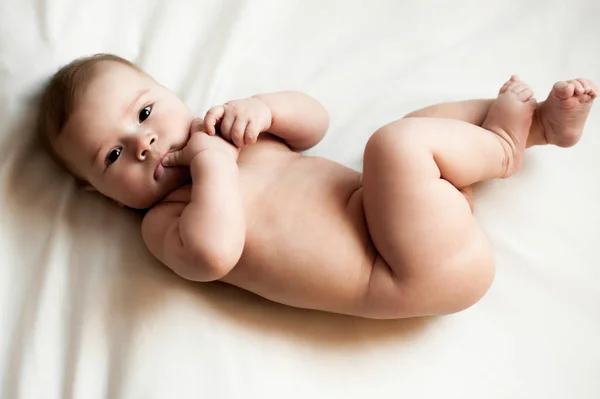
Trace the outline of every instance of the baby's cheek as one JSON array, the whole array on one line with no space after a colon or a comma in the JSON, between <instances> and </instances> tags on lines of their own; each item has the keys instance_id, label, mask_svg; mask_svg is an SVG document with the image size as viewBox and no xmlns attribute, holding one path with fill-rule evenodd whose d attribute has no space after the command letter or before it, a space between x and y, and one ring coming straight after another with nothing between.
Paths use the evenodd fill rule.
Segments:
<instances>
[{"instance_id":1,"label":"baby's cheek","mask_svg":"<svg viewBox=\"0 0 600 399\"><path fill-rule=\"evenodd\" d=\"M143 192L146 190L146 184L138 178L131 174L127 174L120 177L116 185L118 187L118 191L117 195L121 197L121 202L125 203L130 206L135 205L137 207L139 204L147 194Z\"/></svg>"},{"instance_id":2,"label":"baby's cheek","mask_svg":"<svg viewBox=\"0 0 600 399\"><path fill-rule=\"evenodd\" d=\"M190 136L192 123L194 119L193 116L186 106L176 98L174 98L170 105L169 109L164 114L164 123L161 129L165 139L169 142L169 146L183 148L187 142Z\"/></svg>"}]
</instances>

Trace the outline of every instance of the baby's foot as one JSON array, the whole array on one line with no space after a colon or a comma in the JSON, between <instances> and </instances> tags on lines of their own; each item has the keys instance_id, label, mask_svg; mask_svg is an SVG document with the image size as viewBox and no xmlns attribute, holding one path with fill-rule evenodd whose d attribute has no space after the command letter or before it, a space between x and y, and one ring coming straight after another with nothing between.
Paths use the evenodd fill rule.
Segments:
<instances>
[{"instance_id":1,"label":"baby's foot","mask_svg":"<svg viewBox=\"0 0 600 399\"><path fill-rule=\"evenodd\" d=\"M527 84L523 82L516 76L512 76L502 87L497 98L492 104L482 127L493 132L498 136L506 154L503 165L502 177L509 177L520 169L529 132L536 103L532 91Z\"/></svg>"},{"instance_id":2,"label":"baby's foot","mask_svg":"<svg viewBox=\"0 0 600 399\"><path fill-rule=\"evenodd\" d=\"M585 123L593 102L598 92L597 86L589 80L583 79L577 79L573 80L556 82L547 99L539 108L539 119L543 130L544 140L549 144L553 144L562 147L569 147L575 145L580 139Z\"/></svg>"}]
</instances>

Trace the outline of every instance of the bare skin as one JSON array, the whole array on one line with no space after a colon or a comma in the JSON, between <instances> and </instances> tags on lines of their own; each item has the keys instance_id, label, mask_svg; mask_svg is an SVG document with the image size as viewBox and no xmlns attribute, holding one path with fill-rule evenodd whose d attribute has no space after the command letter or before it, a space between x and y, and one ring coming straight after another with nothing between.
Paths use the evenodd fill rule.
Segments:
<instances>
[{"instance_id":1,"label":"bare skin","mask_svg":"<svg viewBox=\"0 0 600 399\"><path fill-rule=\"evenodd\" d=\"M432 118L424 111L380 128L370 139L365 150L363 174L322 158L303 156L289 149L308 149L322 138L327 126L326 115L319 104L299 93L275 93L213 107L198 128L193 127L185 145L164 144L157 152L172 149L161 161L165 169L189 167L192 183L174 191L148 212L141 227L147 247L156 257L184 278L199 281L222 280L282 304L373 318L396 318L453 313L466 308L481 299L493 280L494 262L488 241L471 212L468 199L459 189L487 179L508 177L518 171L527 144L536 143L572 144L579 139L591 101L597 94L591 82L589 90L566 97L574 83L555 86L548 101L537 107L528 86L514 77L503 88L497 99L490 103L441 105L429 115L455 119ZM137 146L137 156L124 162L145 162L141 155L168 138L148 134ZM105 187L113 177L104 173L93 177ZM234 146L215 135L217 128ZM124 81L119 87L119 93L127 91ZM96 140L98 132L82 140ZM469 122L480 119L481 127Z\"/></svg>"},{"instance_id":2,"label":"bare skin","mask_svg":"<svg viewBox=\"0 0 600 399\"><path fill-rule=\"evenodd\" d=\"M569 147L576 144L581 136L585 122L597 93L597 89L594 83L586 79L579 79L556 82L553 88L544 102L537 104L527 142L527 148L537 145L553 144L563 147ZM495 100L480 99L438 104L409 113L406 117L429 117L457 119L474 125L481 126ZM473 210L472 187L466 187L461 189ZM499 91L505 89L508 83L518 78L514 75Z\"/></svg>"},{"instance_id":3,"label":"bare skin","mask_svg":"<svg viewBox=\"0 0 600 399\"><path fill-rule=\"evenodd\" d=\"M575 79L556 83L545 101L537 105L526 147L549 144L560 145L559 140L569 139L569 144L573 145L577 143L581 135L582 130L598 90L593 82L585 79ZM478 126L482 125L494 100L480 99L438 104L434 105L410 113L405 117L427 117L457 119ZM514 75L507 83L518 78ZM505 89L506 83L501 89Z\"/></svg>"},{"instance_id":4,"label":"bare skin","mask_svg":"<svg viewBox=\"0 0 600 399\"><path fill-rule=\"evenodd\" d=\"M520 169L536 105L528 86L513 77L502 89L498 99L492 103L481 128L456 121L438 119L400 120L379 130L366 147L363 180L356 172L322 159L301 157L288 151L285 145L267 138L254 146L243 149L238 160L242 193L252 225L247 228L246 246L238 264L222 280L254 292L269 299L290 305L378 318L389 318L451 313L468 307L484 294L493 279L493 260L488 241L471 214L469 204L456 188L492 178L508 177ZM558 136L574 134L571 120L561 107L541 106L540 117L546 118L550 112L556 121L564 118L563 127L554 130ZM282 236L294 236L294 240L279 242ZM576 100L585 105L588 98L581 97ZM546 137L538 128L539 140ZM271 192L267 197L256 192Z\"/></svg>"}]
</instances>

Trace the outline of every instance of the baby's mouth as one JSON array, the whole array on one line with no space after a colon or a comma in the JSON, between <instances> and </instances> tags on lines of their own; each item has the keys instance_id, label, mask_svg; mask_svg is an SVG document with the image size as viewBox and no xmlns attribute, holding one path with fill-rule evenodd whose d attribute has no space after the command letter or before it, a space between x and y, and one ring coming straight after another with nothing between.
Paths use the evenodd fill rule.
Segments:
<instances>
[{"instance_id":1,"label":"baby's mouth","mask_svg":"<svg viewBox=\"0 0 600 399\"><path fill-rule=\"evenodd\" d=\"M165 169L163 165L162 166L162 162L164 158L168 153L168 152L158 158L158 162L153 175L155 181L159 180L164 174Z\"/></svg>"},{"instance_id":2,"label":"baby's mouth","mask_svg":"<svg viewBox=\"0 0 600 399\"><path fill-rule=\"evenodd\" d=\"M155 169L154 174L153 176L155 181L159 180L163 175L164 173L164 168L160 162L159 162Z\"/></svg>"}]
</instances>

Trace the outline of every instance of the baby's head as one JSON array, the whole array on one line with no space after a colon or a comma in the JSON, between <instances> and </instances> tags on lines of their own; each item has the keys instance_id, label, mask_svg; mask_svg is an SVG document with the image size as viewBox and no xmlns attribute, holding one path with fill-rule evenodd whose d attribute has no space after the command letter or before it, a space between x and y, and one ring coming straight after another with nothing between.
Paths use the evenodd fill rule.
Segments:
<instances>
[{"instance_id":1,"label":"baby's head","mask_svg":"<svg viewBox=\"0 0 600 399\"><path fill-rule=\"evenodd\" d=\"M187 142L193 118L188 108L170 91L158 83L134 64L117 56L106 54L101 54L76 60L60 69L51 79L42 96L38 121L38 131L54 158L82 183L127 206L139 209L148 208L188 179L189 174L186 168L163 168L161 161L166 153L183 148Z\"/></svg>"}]
</instances>

